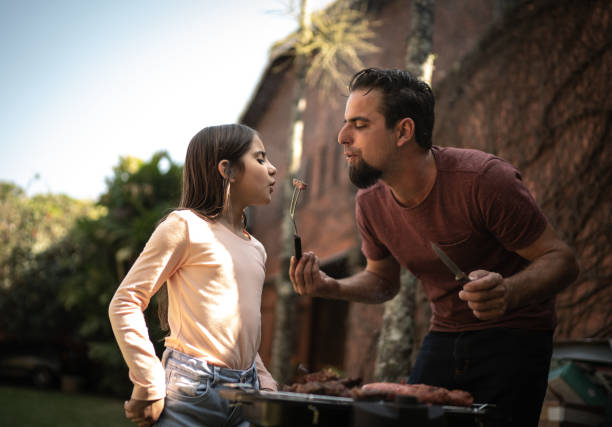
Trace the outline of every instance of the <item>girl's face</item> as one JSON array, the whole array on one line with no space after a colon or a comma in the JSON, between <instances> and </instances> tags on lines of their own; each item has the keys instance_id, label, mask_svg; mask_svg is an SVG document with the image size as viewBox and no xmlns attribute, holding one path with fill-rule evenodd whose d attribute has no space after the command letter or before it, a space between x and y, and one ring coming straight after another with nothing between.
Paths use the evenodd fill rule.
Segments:
<instances>
[{"instance_id":1,"label":"girl's face","mask_svg":"<svg viewBox=\"0 0 612 427\"><path fill-rule=\"evenodd\" d=\"M252 141L249 149L241 158L242 169L231 183L231 199L234 206L243 206L267 204L271 201L271 197L275 181L276 168L270 163L266 156L264 145L259 137L255 136Z\"/></svg>"}]
</instances>

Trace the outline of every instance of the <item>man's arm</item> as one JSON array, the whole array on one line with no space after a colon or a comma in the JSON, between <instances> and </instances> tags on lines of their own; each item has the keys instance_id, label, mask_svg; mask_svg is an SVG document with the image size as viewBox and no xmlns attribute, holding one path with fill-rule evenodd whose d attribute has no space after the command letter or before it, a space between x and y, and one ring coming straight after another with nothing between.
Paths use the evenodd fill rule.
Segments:
<instances>
[{"instance_id":1,"label":"man's arm","mask_svg":"<svg viewBox=\"0 0 612 427\"><path fill-rule=\"evenodd\" d=\"M391 256L381 260L368 260L365 270L347 278L339 279L332 278L320 270L318 258L311 252L305 252L298 263L292 256L289 273L290 278L296 292L301 295L307 295L326 298L341 299L366 303L381 303L394 297L399 290L400 276L400 267L396 260Z\"/></svg>"},{"instance_id":2,"label":"man's arm","mask_svg":"<svg viewBox=\"0 0 612 427\"><path fill-rule=\"evenodd\" d=\"M472 271L469 275L470 280L459 294L459 298L467 302L476 317L482 320L488 320L497 318L509 311L531 303L538 302L549 298L560 292L572 283L577 277L579 269L574 253L563 241L558 238L551 226L547 225L546 229L536 241L527 247L516 251L521 256L531 262L525 269L511 276L504 278L498 273L481 270Z\"/></svg>"}]
</instances>

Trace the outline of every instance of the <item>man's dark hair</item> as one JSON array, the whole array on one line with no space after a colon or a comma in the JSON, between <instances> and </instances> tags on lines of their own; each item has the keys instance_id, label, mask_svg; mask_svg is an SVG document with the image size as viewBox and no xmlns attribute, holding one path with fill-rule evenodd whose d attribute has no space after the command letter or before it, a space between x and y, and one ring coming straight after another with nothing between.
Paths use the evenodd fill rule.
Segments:
<instances>
[{"instance_id":1,"label":"man's dark hair","mask_svg":"<svg viewBox=\"0 0 612 427\"><path fill-rule=\"evenodd\" d=\"M351 80L349 87L350 93L356 89L379 90L382 95L382 113L385 118L386 126L390 129L400 120L407 117L411 118L415 124L415 138L420 147L427 149L431 148L434 119L434 106L435 102L433 93L429 85L406 71L402 70L367 68L356 73Z\"/></svg>"}]
</instances>

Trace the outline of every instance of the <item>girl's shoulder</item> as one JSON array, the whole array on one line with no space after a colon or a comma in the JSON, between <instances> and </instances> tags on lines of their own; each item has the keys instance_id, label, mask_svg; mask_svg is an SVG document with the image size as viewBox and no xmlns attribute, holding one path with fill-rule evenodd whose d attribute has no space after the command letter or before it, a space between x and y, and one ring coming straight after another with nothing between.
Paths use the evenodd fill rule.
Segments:
<instances>
[{"instance_id":1,"label":"girl's shoulder","mask_svg":"<svg viewBox=\"0 0 612 427\"><path fill-rule=\"evenodd\" d=\"M197 232L212 233L215 226L215 222L200 215L189 209L175 209L166 217L166 221L170 221L171 224L179 222L183 224L182 227L185 227L191 233Z\"/></svg>"},{"instance_id":2,"label":"girl's shoulder","mask_svg":"<svg viewBox=\"0 0 612 427\"><path fill-rule=\"evenodd\" d=\"M197 218L199 218L194 212L189 209L174 209L168 216L168 218L172 216L180 218L186 221L193 220Z\"/></svg>"},{"instance_id":3,"label":"girl's shoulder","mask_svg":"<svg viewBox=\"0 0 612 427\"><path fill-rule=\"evenodd\" d=\"M248 240L242 239L234 234L224 225L213 220L209 220L194 212L188 209L176 209L167 216L167 220L174 216L174 221L180 221L184 222L189 232L191 239L209 239L214 235L218 237L223 236L228 242L232 242L238 246L253 246L265 254L265 249L262 243L251 234Z\"/></svg>"},{"instance_id":4,"label":"girl's shoulder","mask_svg":"<svg viewBox=\"0 0 612 427\"><path fill-rule=\"evenodd\" d=\"M209 227L212 223L212 221L208 220L189 209L175 209L169 214L167 218L169 218L173 216L177 219L181 219L189 225L207 226Z\"/></svg>"}]
</instances>

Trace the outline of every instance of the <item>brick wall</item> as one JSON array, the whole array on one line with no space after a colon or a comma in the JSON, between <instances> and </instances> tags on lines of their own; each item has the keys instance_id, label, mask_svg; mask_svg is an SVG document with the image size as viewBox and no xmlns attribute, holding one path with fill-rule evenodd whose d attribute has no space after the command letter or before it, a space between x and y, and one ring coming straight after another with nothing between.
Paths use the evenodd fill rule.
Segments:
<instances>
[{"instance_id":1,"label":"brick wall","mask_svg":"<svg viewBox=\"0 0 612 427\"><path fill-rule=\"evenodd\" d=\"M480 44L477 50L464 59L460 68L437 87L437 124L433 137L438 144L476 148L495 153L515 164L549 220L563 239L575 249L581 266L581 273L576 283L557 298L559 325L556 331L557 339L603 337L609 338L612 334L611 310L612 294L612 228L609 218L612 205L610 194L612 155L611 135L612 89L612 4L608 1L586 1L556 0L528 2L501 27L494 28Z\"/></svg>"},{"instance_id":2,"label":"brick wall","mask_svg":"<svg viewBox=\"0 0 612 427\"><path fill-rule=\"evenodd\" d=\"M610 197L606 195L610 185L610 94L610 7L608 1L531 1L522 3L517 13L501 21L493 21L495 0L437 0L433 52L437 54L434 86L437 95L435 144L478 148L503 156L519 167L527 184L560 234L576 249L583 269L578 284L559 297L560 319L558 337L610 336L609 306L611 297L609 288L612 259L610 248ZM298 205L297 221L305 250L314 250L325 265L339 259L347 260L340 274L349 274L359 267L359 240L354 221L354 188L348 180L345 163L335 137L342 124L346 92L340 91L319 96L317 88L308 88L305 118L304 153L300 175L312 186ZM344 341L344 356L327 358L349 375L371 380L376 344L381 323L382 305L348 304L333 320L323 302L303 298L298 309L294 363L302 363L314 370L326 365L326 358L314 353L322 327L336 329L338 339ZM291 63L289 58L280 58L266 73L255 99L257 114L245 122L258 130L281 180L286 176L290 115L295 81L290 67L272 73L279 65ZM363 58L365 66L402 68L410 15L409 1L389 1L373 16L382 24L376 28L379 52ZM254 208L251 219L253 233L264 243L268 252L267 274L270 283L279 274L280 220L289 203L277 192L271 205ZM274 288L268 284L264 292L262 357L268 361L273 330ZM417 344L427 329L430 309L419 292ZM311 314L325 312L330 325L314 324Z\"/></svg>"}]
</instances>

